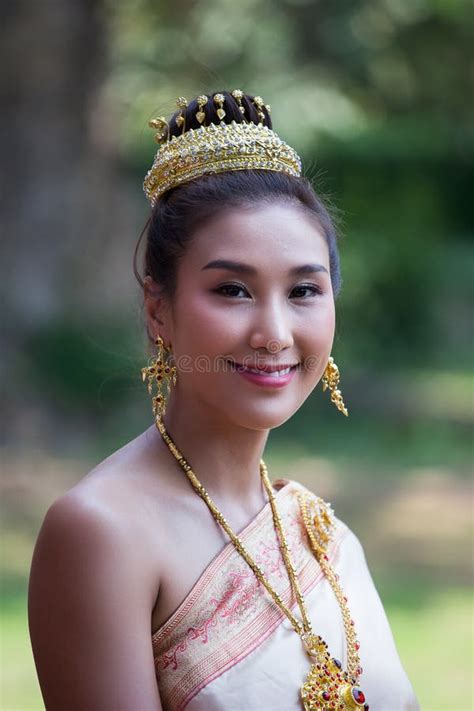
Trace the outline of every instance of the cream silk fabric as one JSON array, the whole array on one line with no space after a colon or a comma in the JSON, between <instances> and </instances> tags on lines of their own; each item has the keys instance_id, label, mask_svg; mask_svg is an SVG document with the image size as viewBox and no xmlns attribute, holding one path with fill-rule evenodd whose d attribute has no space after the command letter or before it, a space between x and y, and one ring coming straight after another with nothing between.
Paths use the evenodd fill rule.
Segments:
<instances>
[{"instance_id":1,"label":"cream silk fabric","mask_svg":"<svg viewBox=\"0 0 474 711\"><path fill-rule=\"evenodd\" d=\"M152 637L156 673L163 705L165 711L282 711L302 711L300 689L310 668L310 661L296 632L230 542L211 563L176 611ZM362 547L357 537L343 522L336 518L336 530L328 550L328 556L346 595L360 644L359 654L363 671L359 682L371 711L416 711L419 707L411 685L401 664L383 607L369 572ZM332 655L340 660L345 668L347 660L341 612L333 591L321 570L309 547L297 500L298 491L308 491L295 481L281 480L275 483L277 504L314 630L324 638ZM291 591L288 577L279 549L269 503L239 535L273 587L299 619L301 614Z\"/></svg>"}]
</instances>

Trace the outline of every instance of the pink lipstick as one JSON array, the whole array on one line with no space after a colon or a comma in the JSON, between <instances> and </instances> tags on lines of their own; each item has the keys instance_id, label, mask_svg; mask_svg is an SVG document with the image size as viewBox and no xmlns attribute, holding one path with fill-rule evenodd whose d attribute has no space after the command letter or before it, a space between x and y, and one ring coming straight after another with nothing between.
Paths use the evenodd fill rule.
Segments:
<instances>
[{"instance_id":1,"label":"pink lipstick","mask_svg":"<svg viewBox=\"0 0 474 711\"><path fill-rule=\"evenodd\" d=\"M279 388L286 386L291 381L295 374L298 366L296 365L286 365L278 366L278 370L275 366L270 367L268 366L260 368L252 368L235 363L231 363L235 372L250 382L264 387Z\"/></svg>"}]
</instances>

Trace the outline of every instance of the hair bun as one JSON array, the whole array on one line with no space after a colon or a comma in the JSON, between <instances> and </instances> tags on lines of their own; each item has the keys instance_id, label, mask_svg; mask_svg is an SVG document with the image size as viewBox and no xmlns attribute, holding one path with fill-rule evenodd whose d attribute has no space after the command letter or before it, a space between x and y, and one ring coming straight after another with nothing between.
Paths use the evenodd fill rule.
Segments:
<instances>
[{"instance_id":1,"label":"hair bun","mask_svg":"<svg viewBox=\"0 0 474 711\"><path fill-rule=\"evenodd\" d=\"M167 132L162 129L160 136L155 139L159 142L163 142L174 136L178 136L189 130L212 124L218 125L222 122L229 124L233 121L240 123L244 122L264 125L271 129L272 123L270 116L270 106L264 102L261 97L247 94L238 88L231 91L219 91L208 94L202 94L189 101L184 97L178 97L177 102L178 109L169 119Z\"/></svg>"}]
</instances>

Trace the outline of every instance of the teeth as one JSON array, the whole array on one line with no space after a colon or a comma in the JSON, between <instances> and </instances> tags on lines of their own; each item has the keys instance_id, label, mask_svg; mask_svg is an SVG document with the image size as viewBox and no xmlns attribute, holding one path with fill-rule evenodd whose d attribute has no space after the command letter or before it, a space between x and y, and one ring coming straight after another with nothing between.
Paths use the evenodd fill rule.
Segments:
<instances>
[{"instance_id":1,"label":"teeth","mask_svg":"<svg viewBox=\"0 0 474 711\"><path fill-rule=\"evenodd\" d=\"M260 375L266 375L272 377L279 377L285 375L289 373L291 369L289 366L288 368L277 371L270 372L263 370L256 369L250 368L245 368L249 371Z\"/></svg>"}]
</instances>

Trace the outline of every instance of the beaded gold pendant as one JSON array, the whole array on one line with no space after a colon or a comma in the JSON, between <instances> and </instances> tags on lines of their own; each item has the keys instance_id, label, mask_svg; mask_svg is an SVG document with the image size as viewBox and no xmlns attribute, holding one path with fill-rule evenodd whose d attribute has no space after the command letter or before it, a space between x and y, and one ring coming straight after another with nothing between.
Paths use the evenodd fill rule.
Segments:
<instances>
[{"instance_id":1,"label":"beaded gold pendant","mask_svg":"<svg viewBox=\"0 0 474 711\"><path fill-rule=\"evenodd\" d=\"M359 644L354 629L354 623L347 607L347 598L343 593L338 582L339 576L335 574L330 565L326 552L327 546L333 535L334 522L332 507L319 497L308 505L307 497L301 496L300 501L302 516L312 550L335 594L341 609L349 654L347 671L342 670L342 663L330 654L327 644L320 636L310 632L301 636L306 650L313 663L301 690L301 696L305 711L353 711L361 708L368 711L369 706L366 702L364 693L357 685L358 678L362 672L358 655Z\"/></svg>"},{"instance_id":2,"label":"beaded gold pendant","mask_svg":"<svg viewBox=\"0 0 474 711\"><path fill-rule=\"evenodd\" d=\"M343 671L341 662L330 655L326 643L320 636L312 634L304 638L305 647L310 657L314 657L315 661L310 670L301 690L301 696L305 711L328 711L333 709L341 711L348 711L360 708L368 709L363 692L355 685L347 672Z\"/></svg>"}]
</instances>

